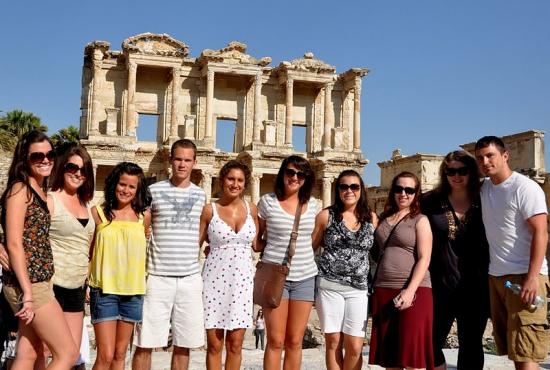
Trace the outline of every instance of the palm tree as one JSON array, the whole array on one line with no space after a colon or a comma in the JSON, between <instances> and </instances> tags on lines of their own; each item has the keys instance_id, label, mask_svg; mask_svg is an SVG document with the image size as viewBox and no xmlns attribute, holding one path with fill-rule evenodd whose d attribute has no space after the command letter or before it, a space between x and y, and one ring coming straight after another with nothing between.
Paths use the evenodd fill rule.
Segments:
<instances>
[{"instance_id":1,"label":"palm tree","mask_svg":"<svg viewBox=\"0 0 550 370\"><path fill-rule=\"evenodd\" d=\"M55 134L50 137L55 146L70 143L79 143L79 129L72 125L71 125L66 128L61 129Z\"/></svg>"},{"instance_id":2,"label":"palm tree","mask_svg":"<svg viewBox=\"0 0 550 370\"><path fill-rule=\"evenodd\" d=\"M27 132L33 130L38 130L44 132L48 130L47 126L41 124L41 119L30 112L25 112L21 110L12 110L14 111L7 112L5 116L0 117L0 146L5 150L12 151L20 138Z\"/></svg>"}]
</instances>

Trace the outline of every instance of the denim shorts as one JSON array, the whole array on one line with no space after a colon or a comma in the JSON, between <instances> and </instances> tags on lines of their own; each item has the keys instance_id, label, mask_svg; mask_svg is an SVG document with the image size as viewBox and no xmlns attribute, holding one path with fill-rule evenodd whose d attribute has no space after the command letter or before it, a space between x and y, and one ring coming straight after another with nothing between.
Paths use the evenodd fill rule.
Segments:
<instances>
[{"instance_id":1,"label":"denim shorts","mask_svg":"<svg viewBox=\"0 0 550 370\"><path fill-rule=\"evenodd\" d=\"M299 281L286 281L283 288L283 292L282 299L294 300L299 301L308 301L313 302L315 298L315 284L316 276Z\"/></svg>"},{"instance_id":2,"label":"denim shorts","mask_svg":"<svg viewBox=\"0 0 550 370\"><path fill-rule=\"evenodd\" d=\"M90 288L90 300L91 320L92 324L108 321L113 321L118 320L137 323L142 321L143 295L130 295L104 294L99 288Z\"/></svg>"}]
</instances>

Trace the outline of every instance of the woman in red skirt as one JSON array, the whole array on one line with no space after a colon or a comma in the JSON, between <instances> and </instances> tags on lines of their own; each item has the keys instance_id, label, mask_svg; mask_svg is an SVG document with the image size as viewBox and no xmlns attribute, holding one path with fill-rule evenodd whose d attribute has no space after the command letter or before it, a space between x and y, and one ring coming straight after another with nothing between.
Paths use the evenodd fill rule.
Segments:
<instances>
[{"instance_id":1,"label":"woman in red skirt","mask_svg":"<svg viewBox=\"0 0 550 370\"><path fill-rule=\"evenodd\" d=\"M432 244L432 234L428 219L420 213L419 198L421 193L419 179L411 172L402 172L393 179L385 210L375 234L375 238L382 251L374 283L373 306L372 314L373 323L369 357L369 363L379 365L391 369L433 369L432 329L433 313L433 304L430 278L428 270Z\"/></svg>"}]
</instances>

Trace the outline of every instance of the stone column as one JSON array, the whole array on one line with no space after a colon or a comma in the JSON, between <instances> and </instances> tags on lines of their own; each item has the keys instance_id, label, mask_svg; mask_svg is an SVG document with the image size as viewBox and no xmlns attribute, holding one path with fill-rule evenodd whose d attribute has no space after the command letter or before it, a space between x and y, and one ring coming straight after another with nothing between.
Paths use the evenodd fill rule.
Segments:
<instances>
[{"instance_id":1,"label":"stone column","mask_svg":"<svg viewBox=\"0 0 550 370\"><path fill-rule=\"evenodd\" d=\"M360 106L361 84L361 78L356 76L355 83L354 101L353 132L353 151L360 151Z\"/></svg>"},{"instance_id":2,"label":"stone column","mask_svg":"<svg viewBox=\"0 0 550 370\"><path fill-rule=\"evenodd\" d=\"M212 139L213 133L213 106L214 86L214 82L215 72L212 70L207 70L207 76L206 99L206 116L205 135L205 139Z\"/></svg>"},{"instance_id":3,"label":"stone column","mask_svg":"<svg viewBox=\"0 0 550 370\"><path fill-rule=\"evenodd\" d=\"M91 121L89 135L99 135L99 121L100 103L99 99L100 83L100 77L102 69L102 61L103 55L100 50L96 49L93 54L93 59L92 63L93 67L92 90L92 98Z\"/></svg>"},{"instance_id":4,"label":"stone column","mask_svg":"<svg viewBox=\"0 0 550 370\"><path fill-rule=\"evenodd\" d=\"M253 142L260 142L261 118L261 97L262 77L262 73L260 72L255 76L254 83L254 112L253 135Z\"/></svg>"},{"instance_id":5,"label":"stone column","mask_svg":"<svg viewBox=\"0 0 550 370\"><path fill-rule=\"evenodd\" d=\"M260 195L260 189L261 179L263 175L261 174L253 174L251 178L251 201L255 204L259 203Z\"/></svg>"},{"instance_id":6,"label":"stone column","mask_svg":"<svg viewBox=\"0 0 550 370\"><path fill-rule=\"evenodd\" d=\"M172 91L171 114L170 138L174 140L178 138L178 105L180 78L180 68L175 66L172 70Z\"/></svg>"},{"instance_id":7,"label":"stone column","mask_svg":"<svg viewBox=\"0 0 550 370\"><path fill-rule=\"evenodd\" d=\"M128 75L127 98L127 103L126 126L126 135L136 137L136 121L135 102L134 102L136 87L136 80L137 64L134 62L130 62L128 65Z\"/></svg>"},{"instance_id":8,"label":"stone column","mask_svg":"<svg viewBox=\"0 0 550 370\"><path fill-rule=\"evenodd\" d=\"M293 119L292 115L293 103L293 79L287 76L286 87L286 105L285 138L285 145L292 145L292 131L293 125L292 127Z\"/></svg>"},{"instance_id":9,"label":"stone column","mask_svg":"<svg viewBox=\"0 0 550 370\"><path fill-rule=\"evenodd\" d=\"M92 166L93 170L93 179L95 186L96 188L97 186L97 172L98 166L97 164L93 164Z\"/></svg>"},{"instance_id":10,"label":"stone column","mask_svg":"<svg viewBox=\"0 0 550 370\"><path fill-rule=\"evenodd\" d=\"M331 197L332 192L332 188L331 185L334 179L329 177L323 177L322 180L322 200L323 208L330 206L332 202Z\"/></svg>"},{"instance_id":11,"label":"stone column","mask_svg":"<svg viewBox=\"0 0 550 370\"><path fill-rule=\"evenodd\" d=\"M210 201L212 193L212 176L209 172L202 171L202 179L201 186L204 191L206 195L206 200L207 204Z\"/></svg>"},{"instance_id":12,"label":"stone column","mask_svg":"<svg viewBox=\"0 0 550 370\"><path fill-rule=\"evenodd\" d=\"M331 130L334 125L334 115L331 96L333 85L333 83L327 83L325 86L324 116L324 132L323 149L325 150L331 148Z\"/></svg>"}]
</instances>

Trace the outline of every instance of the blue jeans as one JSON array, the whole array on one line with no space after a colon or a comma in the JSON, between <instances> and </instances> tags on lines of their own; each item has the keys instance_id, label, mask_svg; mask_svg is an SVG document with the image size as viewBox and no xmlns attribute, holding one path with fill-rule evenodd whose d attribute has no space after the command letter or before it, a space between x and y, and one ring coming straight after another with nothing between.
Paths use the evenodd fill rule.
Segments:
<instances>
[{"instance_id":1,"label":"blue jeans","mask_svg":"<svg viewBox=\"0 0 550 370\"><path fill-rule=\"evenodd\" d=\"M114 321L119 320L136 323L142 321L143 295L130 295L104 294L99 288L90 288L90 298L91 320L92 324L108 321Z\"/></svg>"}]
</instances>

